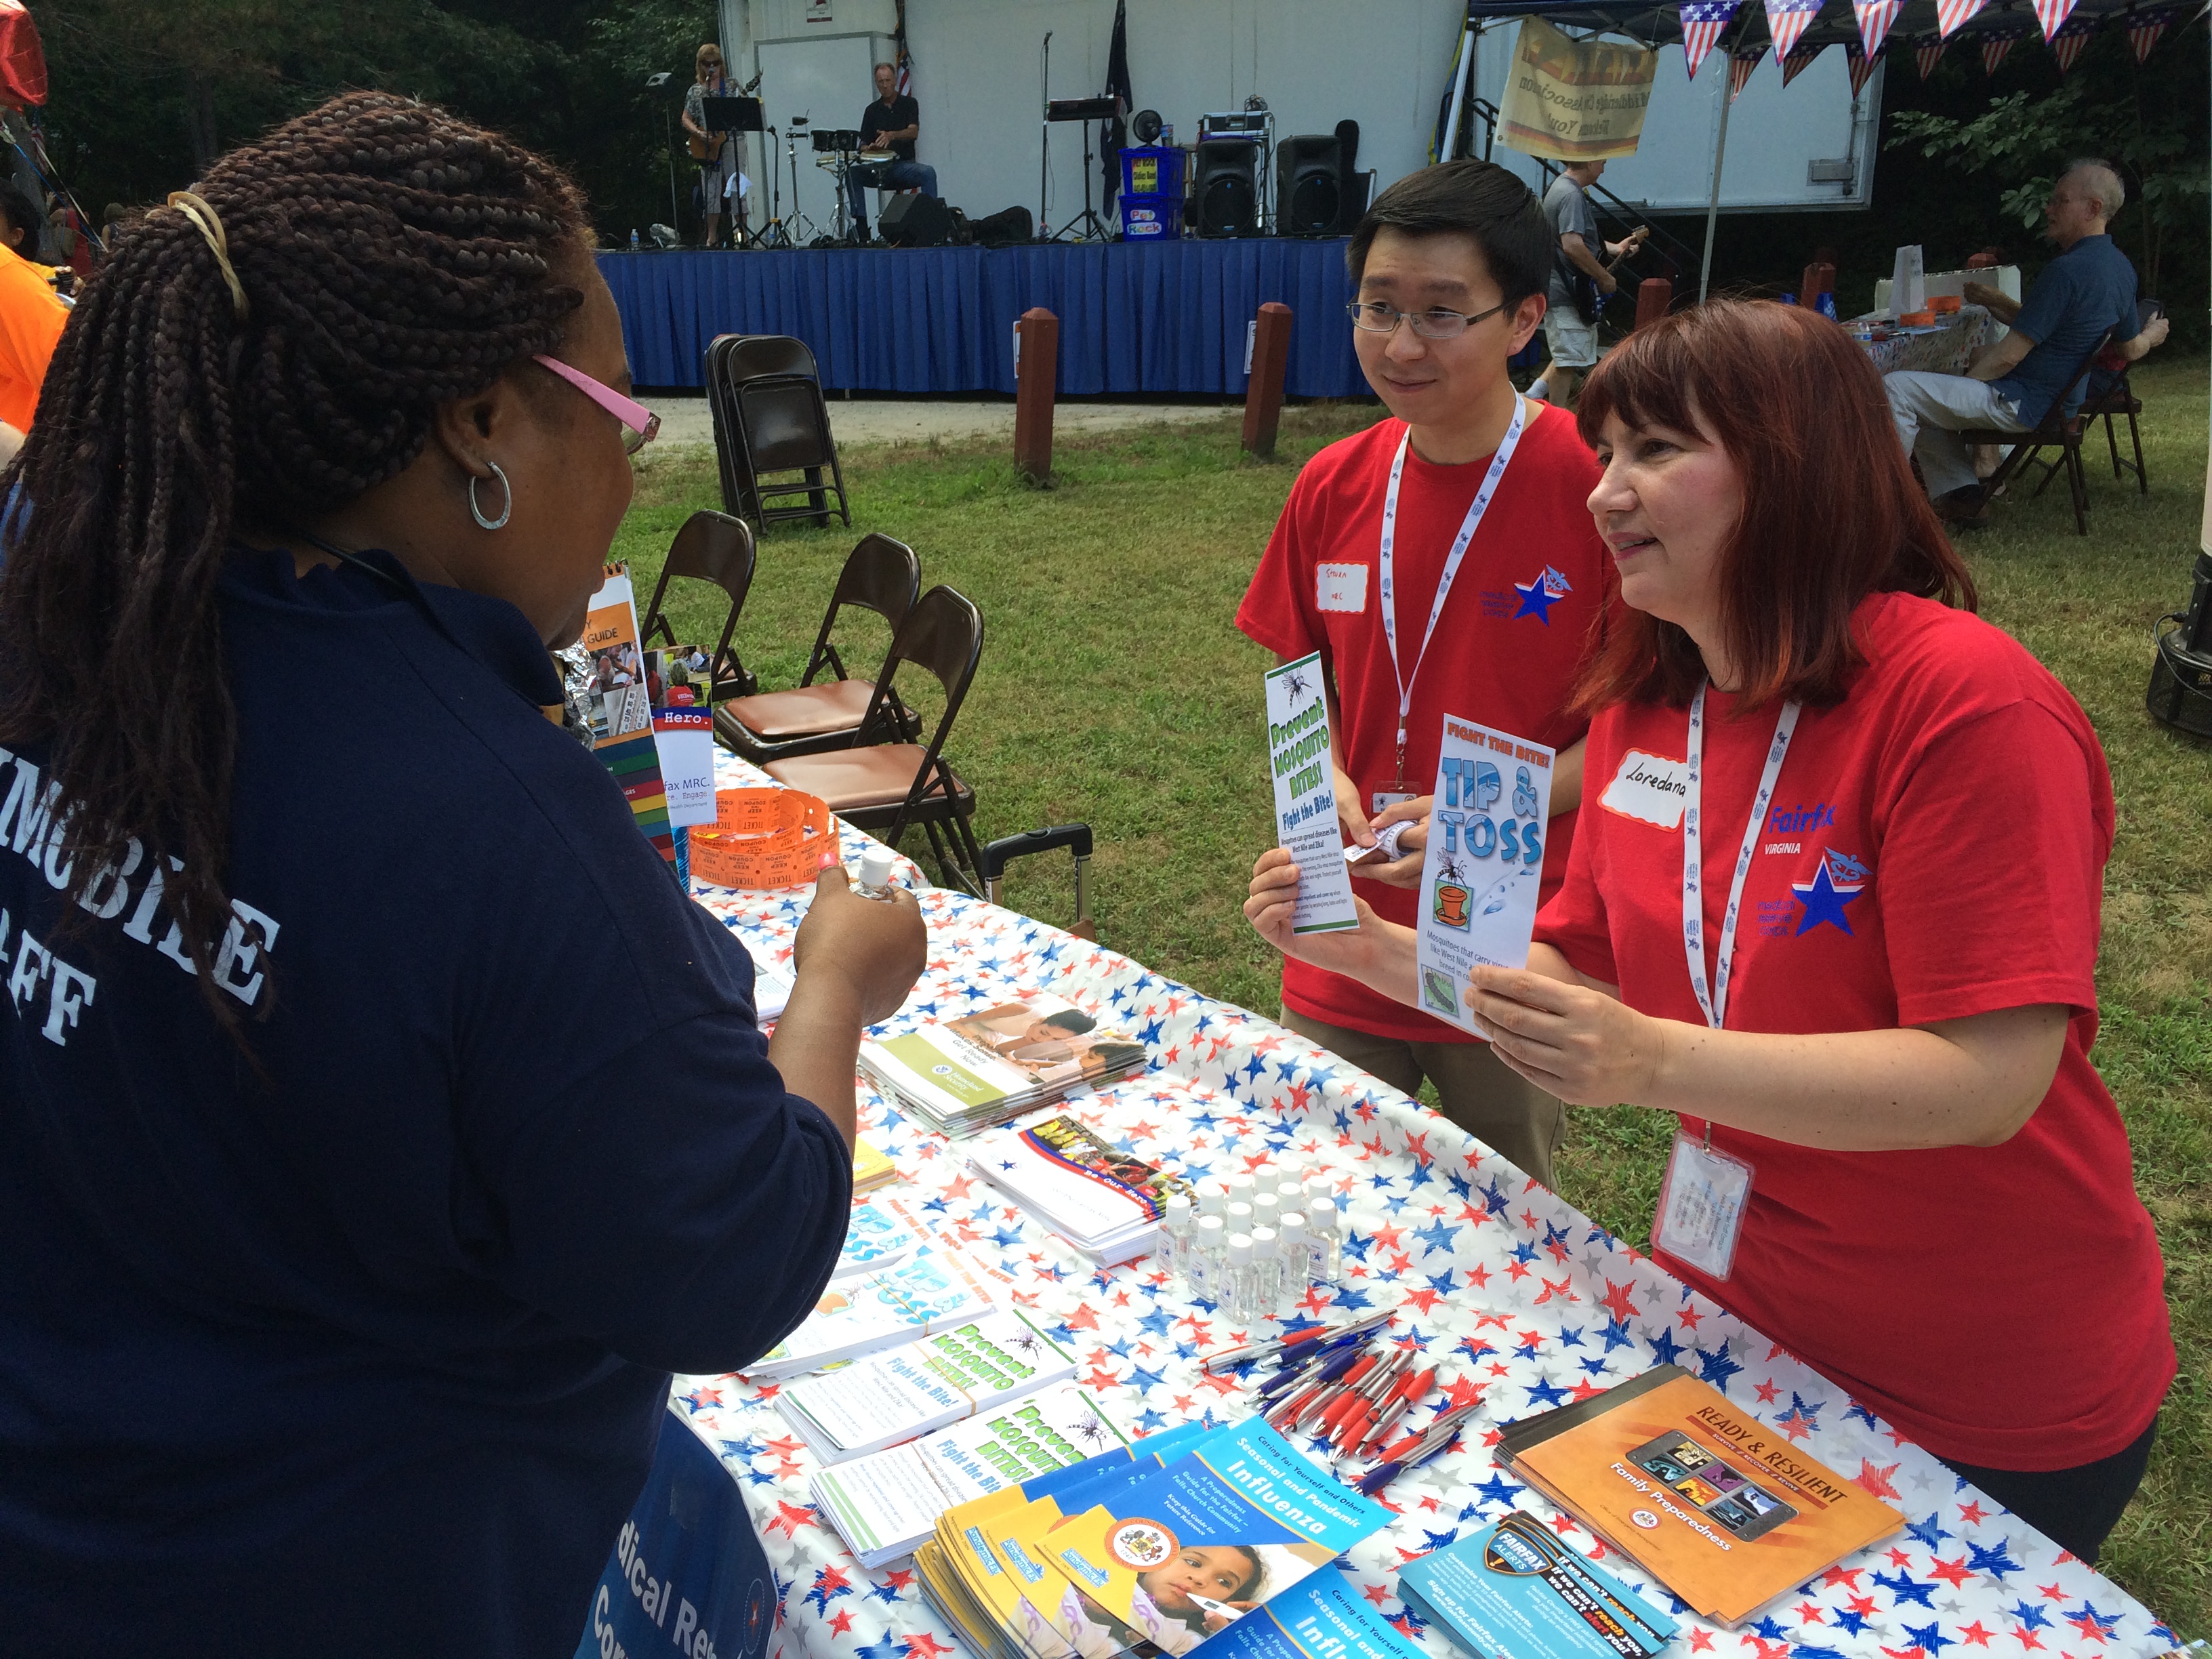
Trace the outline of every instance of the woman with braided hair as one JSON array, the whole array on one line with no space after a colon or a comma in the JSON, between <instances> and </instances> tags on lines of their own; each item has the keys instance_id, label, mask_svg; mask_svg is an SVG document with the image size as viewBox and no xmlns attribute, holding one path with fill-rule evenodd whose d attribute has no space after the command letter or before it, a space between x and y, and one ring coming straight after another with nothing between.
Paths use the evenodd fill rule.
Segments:
<instances>
[{"instance_id":1,"label":"woman with braided hair","mask_svg":"<svg viewBox=\"0 0 2212 1659\"><path fill-rule=\"evenodd\" d=\"M811 1307L845 1232L859 1030L896 1007L922 964L923 930L912 901L863 901L827 872L800 936L802 973L771 1043L757 1030L745 952L677 889L600 765L544 712L561 694L547 650L574 641L632 488L628 459L656 424L629 397L620 327L574 189L555 168L499 137L402 99L342 97L220 161L197 188L126 226L70 319L15 470L30 508L0 582L0 1650L46 1653L569 1654L594 1582L648 1468L671 1370L720 1372L764 1352Z\"/></svg>"}]
</instances>

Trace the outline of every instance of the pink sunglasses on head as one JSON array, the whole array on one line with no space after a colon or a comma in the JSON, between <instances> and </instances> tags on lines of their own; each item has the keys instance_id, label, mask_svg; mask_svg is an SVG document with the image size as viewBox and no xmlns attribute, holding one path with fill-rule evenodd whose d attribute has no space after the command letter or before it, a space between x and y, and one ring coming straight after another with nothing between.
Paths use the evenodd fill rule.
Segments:
<instances>
[{"instance_id":1,"label":"pink sunglasses on head","mask_svg":"<svg viewBox=\"0 0 2212 1659\"><path fill-rule=\"evenodd\" d=\"M617 418L627 430L624 438L625 454L633 455L658 435L661 417L640 404L574 367L549 355L533 354L533 360L563 379Z\"/></svg>"}]
</instances>

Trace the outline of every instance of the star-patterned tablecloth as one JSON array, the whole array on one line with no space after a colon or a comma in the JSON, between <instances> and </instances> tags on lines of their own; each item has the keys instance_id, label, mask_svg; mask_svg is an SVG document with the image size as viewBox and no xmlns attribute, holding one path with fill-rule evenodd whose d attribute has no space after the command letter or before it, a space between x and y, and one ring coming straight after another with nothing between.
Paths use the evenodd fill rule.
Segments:
<instances>
[{"instance_id":1,"label":"star-patterned tablecloth","mask_svg":"<svg viewBox=\"0 0 2212 1659\"><path fill-rule=\"evenodd\" d=\"M927 969L891 1030L1044 990L1138 1032L1155 1063L1147 1077L1074 1099L1069 1109L1116 1145L1193 1178L1265 1169L1288 1154L1334 1177L1352 1221L1342 1283L1311 1291L1285 1322L1298 1326L1395 1304L1387 1338L1439 1368L1438 1404L1480 1400L1459 1447L1385 1490L1397 1519L1339 1565L1412 1644L1445 1659L1457 1651L1396 1599L1398 1570L1519 1507L1668 1607L1684 1626L1673 1651L1735 1659L1960 1659L1978 1652L2062 1659L2168 1651L2175 1637L2129 1595L1956 1477L1873 1413L1442 1118L1271 1021L1206 997L1115 953L1012 912L939 890L919 894L931 932ZM1495 1467L1490 1451L1500 1424L1608 1388L1663 1361L1683 1364L1799 1447L1903 1511L1908 1529L1825 1573L1735 1632L1700 1621L1566 1515ZM948 1236L1021 1281L1014 1299L1079 1353L1079 1379L1133 1434L1204 1416L1223 1422L1249 1414L1242 1381L1204 1373L1200 1356L1274 1329L1233 1325L1148 1258L1102 1271L972 1174L960 1148L887 1107L861 1083L861 1120L898 1163L902 1192ZM785 1659L939 1659L959 1643L924 1603L910 1561L872 1572L860 1568L809 1496L816 1461L773 1407L775 1389L723 1376L677 1378L674 1398L739 1482L777 1577ZM808 893L700 890L701 902L758 948L787 953ZM724 786L760 780L726 758ZM843 828L853 856L866 839Z\"/></svg>"},{"instance_id":2,"label":"star-patterned tablecloth","mask_svg":"<svg viewBox=\"0 0 2212 1659\"><path fill-rule=\"evenodd\" d=\"M1958 312L1944 315L1932 330L1892 333L1886 340L1859 342L1879 373L1914 370L1954 374L1964 374L1974 348L1981 343L1988 327L1989 312L1979 306L1962 306Z\"/></svg>"}]
</instances>

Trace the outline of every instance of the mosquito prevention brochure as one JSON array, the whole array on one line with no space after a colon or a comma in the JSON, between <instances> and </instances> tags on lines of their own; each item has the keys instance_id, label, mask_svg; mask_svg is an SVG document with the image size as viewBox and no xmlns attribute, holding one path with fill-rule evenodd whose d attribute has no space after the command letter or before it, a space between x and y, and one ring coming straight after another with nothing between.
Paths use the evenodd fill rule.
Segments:
<instances>
[{"instance_id":1,"label":"mosquito prevention brochure","mask_svg":"<svg viewBox=\"0 0 2212 1659\"><path fill-rule=\"evenodd\" d=\"M1470 969L1478 964L1525 968L1537 909L1555 754L1553 749L1447 714L1424 862L1417 946L1420 1009L1472 1031L1475 1025L1462 998Z\"/></svg>"},{"instance_id":2,"label":"mosquito prevention brochure","mask_svg":"<svg viewBox=\"0 0 2212 1659\"><path fill-rule=\"evenodd\" d=\"M1291 853L1301 872L1292 929L1296 934L1357 928L1358 921L1336 806L1333 749L1324 677L1320 655L1316 653L1270 671L1265 676L1269 746L1279 845Z\"/></svg>"}]
</instances>

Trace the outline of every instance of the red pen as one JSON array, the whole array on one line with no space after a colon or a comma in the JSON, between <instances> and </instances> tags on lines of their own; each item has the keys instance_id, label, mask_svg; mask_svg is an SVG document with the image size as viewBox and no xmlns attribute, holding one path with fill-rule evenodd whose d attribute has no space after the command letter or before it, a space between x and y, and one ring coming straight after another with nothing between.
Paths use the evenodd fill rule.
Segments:
<instances>
[{"instance_id":1,"label":"red pen","mask_svg":"<svg viewBox=\"0 0 2212 1659\"><path fill-rule=\"evenodd\" d=\"M1401 1386L1393 1389L1393 1396L1384 1401L1367 1437L1361 1443L1361 1452L1370 1451L1380 1441L1384 1432L1417 1401L1425 1397L1433 1386L1435 1373L1434 1369L1428 1369L1401 1379Z\"/></svg>"}]
</instances>

